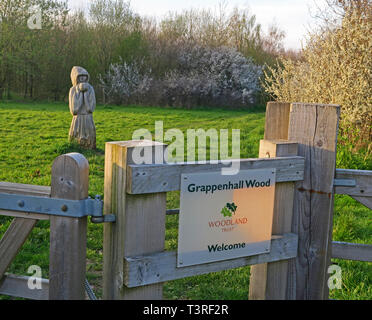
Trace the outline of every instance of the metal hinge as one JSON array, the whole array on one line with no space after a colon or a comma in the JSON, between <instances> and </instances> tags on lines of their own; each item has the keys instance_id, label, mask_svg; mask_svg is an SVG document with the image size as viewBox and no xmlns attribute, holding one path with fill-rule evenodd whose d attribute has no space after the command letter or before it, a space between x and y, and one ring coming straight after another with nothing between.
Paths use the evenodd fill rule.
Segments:
<instances>
[{"instance_id":1,"label":"metal hinge","mask_svg":"<svg viewBox=\"0 0 372 320\"><path fill-rule=\"evenodd\" d=\"M0 210L5 210L40 214L76 218L91 216L91 221L94 223L115 222L116 218L114 214L103 215L103 202L100 196L98 196L94 199L89 198L82 200L72 200L23 195L0 193Z\"/></svg>"}]
</instances>

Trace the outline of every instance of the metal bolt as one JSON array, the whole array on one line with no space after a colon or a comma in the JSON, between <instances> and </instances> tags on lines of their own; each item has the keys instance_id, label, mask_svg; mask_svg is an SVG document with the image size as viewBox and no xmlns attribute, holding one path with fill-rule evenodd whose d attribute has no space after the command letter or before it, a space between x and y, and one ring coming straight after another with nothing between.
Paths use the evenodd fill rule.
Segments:
<instances>
[{"instance_id":1,"label":"metal bolt","mask_svg":"<svg viewBox=\"0 0 372 320\"><path fill-rule=\"evenodd\" d=\"M67 212L68 210L68 209L67 205L63 205L61 208L61 209L63 212Z\"/></svg>"},{"instance_id":2,"label":"metal bolt","mask_svg":"<svg viewBox=\"0 0 372 320\"><path fill-rule=\"evenodd\" d=\"M18 200L18 206L22 208L26 205L25 204L24 201L20 200L19 202Z\"/></svg>"}]
</instances>

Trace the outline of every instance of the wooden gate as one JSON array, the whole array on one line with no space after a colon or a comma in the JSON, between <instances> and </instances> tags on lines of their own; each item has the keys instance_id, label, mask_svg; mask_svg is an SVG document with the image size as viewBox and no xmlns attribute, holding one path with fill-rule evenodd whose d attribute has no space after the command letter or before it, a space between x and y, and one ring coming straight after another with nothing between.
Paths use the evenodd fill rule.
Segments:
<instances>
[{"instance_id":1,"label":"wooden gate","mask_svg":"<svg viewBox=\"0 0 372 320\"><path fill-rule=\"evenodd\" d=\"M11 216L14 220L0 241L0 294L4 294L28 299L75 300L85 299L85 289L84 285L86 268L86 250L87 218L74 218L36 214L26 212L1 210L0 215ZM80 154L74 153L61 156L56 159L52 168L52 182L51 187L45 187L5 183L0 183L0 193L9 194L28 195L41 197L74 200L82 200L88 198L88 188L89 166L88 161ZM36 224L40 220L50 220L50 261L49 280L42 279L42 290L31 290L28 285L29 278L5 274L6 271Z\"/></svg>"},{"instance_id":2,"label":"wooden gate","mask_svg":"<svg viewBox=\"0 0 372 320\"><path fill-rule=\"evenodd\" d=\"M132 155L137 146L151 153L154 159L165 152L166 145L150 141L111 142L106 144L105 163L104 214L116 214L116 223L104 224L104 244L103 277L104 299L162 299L162 282L250 265L252 265L249 293L249 299L328 299L327 272L333 258L349 259L372 262L372 246L332 242L334 194L346 194L372 209L372 171L336 170L336 150L340 107L332 105L269 103L267 107L265 139L261 141L259 159L239 159L241 170L273 168L277 170L272 241L270 253L182 268L176 268L177 253L164 251L166 214L178 214L178 209L166 211L166 192L180 190L180 174L217 171L223 167L223 163L198 164L194 163L161 164L134 165ZM0 215L13 216L14 220L0 242L0 293L32 299L85 299L84 282L85 277L87 217L77 218L43 215L32 213L0 210ZM89 164L81 154L68 154L57 158L53 164L51 188L16 184L0 183L0 194L18 194L74 200L82 200L88 197ZM50 278L42 280L43 290L30 290L27 285L28 278L4 274L38 220L50 219Z\"/></svg>"}]
</instances>

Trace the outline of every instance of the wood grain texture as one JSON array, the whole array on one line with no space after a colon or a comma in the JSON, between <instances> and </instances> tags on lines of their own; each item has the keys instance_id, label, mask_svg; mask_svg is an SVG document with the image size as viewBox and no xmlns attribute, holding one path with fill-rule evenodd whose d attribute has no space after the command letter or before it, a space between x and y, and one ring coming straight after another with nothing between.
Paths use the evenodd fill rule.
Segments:
<instances>
[{"instance_id":1,"label":"wood grain texture","mask_svg":"<svg viewBox=\"0 0 372 320\"><path fill-rule=\"evenodd\" d=\"M14 259L29 235L36 224L38 220L19 218L15 218L5 233L0 241L0 279L2 278L5 272L10 265Z\"/></svg>"},{"instance_id":2,"label":"wood grain texture","mask_svg":"<svg viewBox=\"0 0 372 320\"><path fill-rule=\"evenodd\" d=\"M290 113L290 103L282 102L269 102L267 106L266 113L266 118L265 133L264 140L276 140L280 139L284 140L288 140L289 115Z\"/></svg>"},{"instance_id":3,"label":"wood grain texture","mask_svg":"<svg viewBox=\"0 0 372 320\"><path fill-rule=\"evenodd\" d=\"M291 234L286 234L282 236L274 236L272 240L270 253L241 258L192 266L177 268L177 252L163 252L150 255L127 257L125 265L126 272L125 283L130 287L139 286L179 279L199 275L242 267L255 264L275 261L293 258L297 252L297 235Z\"/></svg>"},{"instance_id":4,"label":"wood grain texture","mask_svg":"<svg viewBox=\"0 0 372 320\"><path fill-rule=\"evenodd\" d=\"M0 210L0 216L5 216L18 218L31 219L41 221L41 220L48 221L49 219L49 215L39 214L25 212L11 211L4 210Z\"/></svg>"},{"instance_id":5,"label":"wood grain texture","mask_svg":"<svg viewBox=\"0 0 372 320\"><path fill-rule=\"evenodd\" d=\"M332 242L332 258L349 260L369 262L372 262L372 245L341 242Z\"/></svg>"},{"instance_id":6,"label":"wood grain texture","mask_svg":"<svg viewBox=\"0 0 372 320\"><path fill-rule=\"evenodd\" d=\"M262 265L256 265L251 267L251 274L249 290L249 300L283 300L287 299L287 287L288 261L280 261ZM273 234L279 234L290 233L292 226L293 207L294 191L294 183L289 182L287 183L276 183L273 222ZM281 140L281 141L276 140L274 141L262 140L260 146L260 157L267 156L271 158L279 156L296 156L298 151L298 147L297 143L290 142ZM289 124L286 121L284 125Z\"/></svg>"},{"instance_id":7,"label":"wood grain texture","mask_svg":"<svg viewBox=\"0 0 372 320\"><path fill-rule=\"evenodd\" d=\"M124 266L124 256L146 254L164 251L165 237L166 194L127 195L127 166L133 163L132 155L137 145L147 149L152 154L157 147L164 150L165 145L148 141L137 142L133 141L127 142L112 142L106 144L105 175L105 205L104 209L105 214L116 213L116 224L104 224L104 254L103 299L108 300L155 300L162 299L162 284L157 284L139 288L129 289L124 284L125 273Z\"/></svg>"},{"instance_id":8,"label":"wood grain texture","mask_svg":"<svg viewBox=\"0 0 372 320\"><path fill-rule=\"evenodd\" d=\"M262 263L264 264L260 264L252 265L250 269L250 275L249 290L248 299L251 300L265 300L266 298L267 286L268 275L267 277L267 270L268 264L266 263Z\"/></svg>"},{"instance_id":9,"label":"wood grain texture","mask_svg":"<svg viewBox=\"0 0 372 320\"><path fill-rule=\"evenodd\" d=\"M249 290L249 300L282 299L295 299L294 288L295 286L293 277L288 277L288 269L293 265L293 261L284 261L276 263L256 265L251 267L251 274ZM266 109L265 132L265 139L260 142L259 158L271 158L293 154L298 155L298 145L288 141L288 136L290 112L290 103L276 102L269 102ZM294 190L293 183L288 182L276 185L273 228L279 231L283 230L290 231L288 218L292 219ZM292 197L292 201L282 203L281 198L285 199L287 196ZM287 294L283 291L287 287ZM275 288L279 288L278 292Z\"/></svg>"},{"instance_id":10,"label":"wood grain texture","mask_svg":"<svg viewBox=\"0 0 372 320\"><path fill-rule=\"evenodd\" d=\"M86 252L87 230L87 217L79 218L73 218L54 216L50 216L50 285L49 296L50 300L85 300L85 291L84 284L86 269ZM89 170L89 163L83 155L75 153L63 155L55 160L52 167L52 179L51 196L55 198L75 200L82 200L88 198Z\"/></svg>"},{"instance_id":11,"label":"wood grain texture","mask_svg":"<svg viewBox=\"0 0 372 320\"><path fill-rule=\"evenodd\" d=\"M167 192L180 190L180 178L182 174L196 173L201 172L214 172L219 171L225 166L221 163L215 164L180 163L174 164L134 165L128 165L128 171L127 192L131 194L139 194ZM269 169L276 168L277 171L276 176L277 182L299 181L303 179L304 161L303 157L281 157L283 158L261 159L250 159L234 160L240 162L240 170L265 169Z\"/></svg>"},{"instance_id":12,"label":"wood grain texture","mask_svg":"<svg viewBox=\"0 0 372 320\"><path fill-rule=\"evenodd\" d=\"M349 180L347 179L355 180L357 186L353 187L347 187L335 186L335 194L342 194L349 195L355 197L372 197L372 171L364 170L356 170L336 169L336 179L344 179Z\"/></svg>"},{"instance_id":13,"label":"wood grain texture","mask_svg":"<svg viewBox=\"0 0 372 320\"><path fill-rule=\"evenodd\" d=\"M23 184L10 183L6 182L0 182L0 193L17 194L31 195L45 197L50 197L51 192L51 188L47 186L39 186Z\"/></svg>"},{"instance_id":14,"label":"wood grain texture","mask_svg":"<svg viewBox=\"0 0 372 320\"><path fill-rule=\"evenodd\" d=\"M294 270L289 277L295 277L296 289L296 300L319 300L328 299L327 270L330 264L333 222L333 186L335 175L336 153L338 126L340 115L340 106L331 105L303 104L295 103L291 105L288 140L299 143L299 156L305 157L305 168L304 181L296 183L295 191L294 214L292 233L299 234L299 250Z\"/></svg>"},{"instance_id":15,"label":"wood grain texture","mask_svg":"<svg viewBox=\"0 0 372 320\"><path fill-rule=\"evenodd\" d=\"M29 277L19 276L12 275L6 274L0 282L0 294L27 299L36 300L48 300L49 296L49 279L41 279L41 284L42 288L33 290L29 289L28 285Z\"/></svg>"},{"instance_id":16,"label":"wood grain texture","mask_svg":"<svg viewBox=\"0 0 372 320\"><path fill-rule=\"evenodd\" d=\"M260 140L259 158L275 158L284 157L297 156L298 152L298 144L293 142L291 142L284 140Z\"/></svg>"},{"instance_id":17,"label":"wood grain texture","mask_svg":"<svg viewBox=\"0 0 372 320\"><path fill-rule=\"evenodd\" d=\"M368 208L372 210L372 197L362 197L352 196L352 198L362 204Z\"/></svg>"}]
</instances>

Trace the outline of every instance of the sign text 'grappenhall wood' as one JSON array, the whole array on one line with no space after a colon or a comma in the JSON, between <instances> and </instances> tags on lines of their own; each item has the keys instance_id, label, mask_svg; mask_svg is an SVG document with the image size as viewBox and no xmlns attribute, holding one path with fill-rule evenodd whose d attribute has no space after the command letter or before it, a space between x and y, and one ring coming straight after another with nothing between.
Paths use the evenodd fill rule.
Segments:
<instances>
[{"instance_id":1,"label":"sign text 'grappenhall wood'","mask_svg":"<svg viewBox=\"0 0 372 320\"><path fill-rule=\"evenodd\" d=\"M187 190L191 193L197 193L199 192L208 194L209 193L213 194L217 191L235 190L249 188L256 188L269 187L273 184L271 184L271 179L270 179L266 181L248 180L241 180L235 183L230 181L229 182L225 184L203 185L189 184Z\"/></svg>"}]
</instances>

